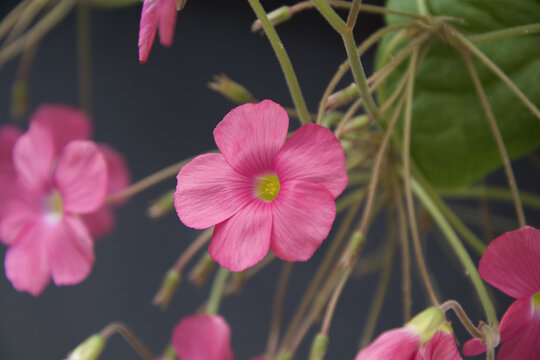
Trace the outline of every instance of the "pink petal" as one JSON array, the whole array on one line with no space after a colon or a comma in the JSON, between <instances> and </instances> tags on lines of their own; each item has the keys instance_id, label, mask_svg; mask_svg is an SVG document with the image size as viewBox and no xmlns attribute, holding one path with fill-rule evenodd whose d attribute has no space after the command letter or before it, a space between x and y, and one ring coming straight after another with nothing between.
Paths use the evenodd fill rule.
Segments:
<instances>
[{"instance_id":1,"label":"pink petal","mask_svg":"<svg viewBox=\"0 0 540 360\"><path fill-rule=\"evenodd\" d=\"M277 155L274 164L276 172L280 181L297 180L312 182L326 187L332 194L334 198L340 195L347 185L348 177L345 168L345 157L343 148L332 132L326 128L315 124L306 124L297 130L287 141Z\"/></svg>"},{"instance_id":2,"label":"pink petal","mask_svg":"<svg viewBox=\"0 0 540 360\"><path fill-rule=\"evenodd\" d=\"M103 205L106 195L108 174L105 159L94 143L90 141L81 140L77 140L69 143L64 149L58 161L54 176L54 182L60 193L62 198L64 212L83 213L93 212Z\"/></svg>"},{"instance_id":3,"label":"pink petal","mask_svg":"<svg viewBox=\"0 0 540 360\"><path fill-rule=\"evenodd\" d=\"M233 354L230 346L231 332L228 324L220 315L201 315L188 316L181 320L174 329L171 342L177 354L179 360L233 360Z\"/></svg>"},{"instance_id":4,"label":"pink petal","mask_svg":"<svg viewBox=\"0 0 540 360\"><path fill-rule=\"evenodd\" d=\"M14 193L4 205L1 213L0 214L0 239L4 244L9 245L13 243L19 235L22 230L42 215L42 208L39 199L26 196L25 197L23 192Z\"/></svg>"},{"instance_id":5,"label":"pink petal","mask_svg":"<svg viewBox=\"0 0 540 360\"><path fill-rule=\"evenodd\" d=\"M96 211L86 214L80 216L85 225L92 239L96 240L110 233L113 229L115 225L115 218L114 214L112 210L105 205Z\"/></svg>"},{"instance_id":6,"label":"pink petal","mask_svg":"<svg viewBox=\"0 0 540 360\"><path fill-rule=\"evenodd\" d=\"M420 337L408 328L399 328L391 330L385 332L378 337L369 345L358 353L355 360L413 360L420 345Z\"/></svg>"},{"instance_id":7,"label":"pink petal","mask_svg":"<svg viewBox=\"0 0 540 360\"><path fill-rule=\"evenodd\" d=\"M498 353L497 360L538 360L540 357L540 314L536 313L522 330L519 335L514 337L510 340L503 343Z\"/></svg>"},{"instance_id":8,"label":"pink petal","mask_svg":"<svg viewBox=\"0 0 540 360\"><path fill-rule=\"evenodd\" d=\"M55 155L58 156L66 144L73 140L87 140L91 138L92 128L91 122L87 115L81 111L73 107L60 104L49 104L45 105L41 105L34 113L31 118L31 123L39 123L48 127L51 131L53 138L55 151Z\"/></svg>"},{"instance_id":9,"label":"pink petal","mask_svg":"<svg viewBox=\"0 0 540 360\"><path fill-rule=\"evenodd\" d=\"M107 194L109 195L123 190L129 186L131 182L131 176L126 161L122 155L107 144L98 144L98 148L104 156L107 166L109 176Z\"/></svg>"},{"instance_id":10,"label":"pink petal","mask_svg":"<svg viewBox=\"0 0 540 360\"><path fill-rule=\"evenodd\" d=\"M181 169L177 177L177 186L174 198L176 210L180 219L186 226L199 229L208 228L229 218L250 202L254 196L254 186L251 180L233 170L226 162L221 154L206 154L197 157Z\"/></svg>"},{"instance_id":11,"label":"pink petal","mask_svg":"<svg viewBox=\"0 0 540 360\"><path fill-rule=\"evenodd\" d=\"M15 171L13 163L13 148L16 142L23 132L18 128L14 126L10 125L2 125L0 128L0 174L10 174L14 175Z\"/></svg>"},{"instance_id":12,"label":"pink petal","mask_svg":"<svg viewBox=\"0 0 540 360\"><path fill-rule=\"evenodd\" d=\"M166 46L170 46L172 45L175 28L176 19L177 15L177 0L157 0L159 3L159 31L160 41L161 45Z\"/></svg>"},{"instance_id":13,"label":"pink petal","mask_svg":"<svg viewBox=\"0 0 540 360\"><path fill-rule=\"evenodd\" d=\"M324 187L314 183L299 181L290 181L282 184L278 195L272 203L273 209L273 225L271 245L272 251L280 258L287 261L305 261L309 259L327 236L334 220L336 210L333 195Z\"/></svg>"},{"instance_id":14,"label":"pink petal","mask_svg":"<svg viewBox=\"0 0 540 360\"><path fill-rule=\"evenodd\" d=\"M286 138L289 121L286 111L279 105L269 100L265 100L256 104L247 104L241 105L231 110L217 126L214 131L215 142L229 165L237 171L247 176L256 176L272 171L275 156L283 144Z\"/></svg>"},{"instance_id":15,"label":"pink petal","mask_svg":"<svg viewBox=\"0 0 540 360\"><path fill-rule=\"evenodd\" d=\"M530 321L533 315L531 298L526 299L520 299L512 303L505 313L500 323L500 328L501 344L520 334Z\"/></svg>"},{"instance_id":16,"label":"pink petal","mask_svg":"<svg viewBox=\"0 0 540 360\"><path fill-rule=\"evenodd\" d=\"M147 61L155 37L159 19L158 20L159 14L158 1L154 0L144 0L141 16L138 44L139 50L139 60L141 64Z\"/></svg>"},{"instance_id":17,"label":"pink petal","mask_svg":"<svg viewBox=\"0 0 540 360\"><path fill-rule=\"evenodd\" d=\"M41 124L36 123L31 125L29 130L19 138L14 147L13 152L13 158L15 167L19 180L29 189L39 194L50 190L51 175L54 158L54 145L52 135L49 129Z\"/></svg>"},{"instance_id":18,"label":"pink petal","mask_svg":"<svg viewBox=\"0 0 540 360\"><path fill-rule=\"evenodd\" d=\"M14 194L20 191L25 191L20 184L17 179L15 175L11 174L0 173L0 217L2 216L1 214L9 198Z\"/></svg>"},{"instance_id":19,"label":"pink petal","mask_svg":"<svg viewBox=\"0 0 540 360\"><path fill-rule=\"evenodd\" d=\"M480 275L488 282L510 296L517 298L528 298L540 290L540 230L527 226L517 230L505 233L496 239L489 245L480 262L479 269Z\"/></svg>"},{"instance_id":20,"label":"pink petal","mask_svg":"<svg viewBox=\"0 0 540 360\"><path fill-rule=\"evenodd\" d=\"M463 360L457 348L455 340L453 334L444 332L439 330L428 342L425 346L421 348L415 360Z\"/></svg>"},{"instance_id":21,"label":"pink petal","mask_svg":"<svg viewBox=\"0 0 540 360\"><path fill-rule=\"evenodd\" d=\"M268 252L270 245L270 239L272 228L272 212L270 204L258 200L254 200L230 218L223 222L216 225L209 248L209 253L212 259L217 262L222 266L232 271L242 271L254 265L264 258Z\"/></svg>"},{"instance_id":22,"label":"pink petal","mask_svg":"<svg viewBox=\"0 0 540 360\"><path fill-rule=\"evenodd\" d=\"M463 347L462 351L465 356L475 356L483 353L486 352L486 345L482 343L479 339L475 338L473 338L465 343Z\"/></svg>"},{"instance_id":23,"label":"pink petal","mask_svg":"<svg viewBox=\"0 0 540 360\"><path fill-rule=\"evenodd\" d=\"M5 267L6 275L16 290L29 292L33 296L39 295L47 285L50 279L48 262L43 244L44 237L47 236L48 229L46 224L38 220L36 220L27 224L20 233L16 240L8 250L5 259Z\"/></svg>"},{"instance_id":24,"label":"pink petal","mask_svg":"<svg viewBox=\"0 0 540 360\"><path fill-rule=\"evenodd\" d=\"M90 272L94 262L93 243L88 232L83 223L77 216L66 215L56 224L51 226L49 230L42 235L45 245L45 249L53 280L56 285L71 285L76 284L84 280Z\"/></svg>"}]
</instances>

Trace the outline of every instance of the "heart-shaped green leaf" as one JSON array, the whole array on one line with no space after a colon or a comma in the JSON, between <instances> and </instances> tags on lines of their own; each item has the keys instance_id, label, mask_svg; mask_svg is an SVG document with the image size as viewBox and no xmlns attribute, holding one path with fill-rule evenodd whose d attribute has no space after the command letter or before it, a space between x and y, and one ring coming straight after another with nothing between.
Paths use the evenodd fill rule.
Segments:
<instances>
[{"instance_id":1,"label":"heart-shaped green leaf","mask_svg":"<svg viewBox=\"0 0 540 360\"><path fill-rule=\"evenodd\" d=\"M432 184L445 188L455 188L467 185L482 178L502 165L501 157L494 140L493 134L462 56L454 47L436 39L419 69L414 90L411 153L417 165ZM521 25L540 23L540 0L425 0L431 15L458 17L467 23L455 26L466 34L479 34ZM540 145L540 121L520 101L495 74L471 54L494 113L509 154L513 159L532 151ZM540 35L535 34L478 43L477 47L502 69L536 106L540 106ZM405 65L397 68L378 93L381 104L398 83L406 69ZM392 9L417 13L417 0L388 0L387 7ZM390 37L386 37L377 51L377 67L381 69L384 54L390 42ZM412 21L402 16L391 15L386 18L388 25Z\"/></svg>"}]
</instances>

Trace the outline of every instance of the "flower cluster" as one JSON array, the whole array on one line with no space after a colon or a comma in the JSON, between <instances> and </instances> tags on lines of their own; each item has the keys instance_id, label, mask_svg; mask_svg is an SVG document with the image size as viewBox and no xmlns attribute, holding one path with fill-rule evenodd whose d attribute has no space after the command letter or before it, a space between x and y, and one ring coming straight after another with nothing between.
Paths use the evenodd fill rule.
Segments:
<instances>
[{"instance_id":1,"label":"flower cluster","mask_svg":"<svg viewBox=\"0 0 540 360\"><path fill-rule=\"evenodd\" d=\"M32 116L28 131L24 133L9 125L0 130L0 138L8 140L2 142L0 176L0 184L3 190L0 197L0 240L9 247L5 259L6 275L18 291L26 291L35 296L41 293L51 278L58 285L70 285L79 283L87 277L94 262L93 239L104 235L110 231L114 224L114 216L109 205L105 205L105 196L125 188L129 183L129 174L122 156L107 145L99 145L89 140L92 126L86 115L71 107L60 105L43 105Z\"/></svg>"}]
</instances>

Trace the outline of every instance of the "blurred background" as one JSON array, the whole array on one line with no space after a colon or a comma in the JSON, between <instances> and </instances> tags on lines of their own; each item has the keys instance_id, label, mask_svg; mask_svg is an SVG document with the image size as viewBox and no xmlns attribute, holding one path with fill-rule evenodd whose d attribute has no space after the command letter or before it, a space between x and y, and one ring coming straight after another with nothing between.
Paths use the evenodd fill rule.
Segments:
<instances>
[{"instance_id":1,"label":"blurred background","mask_svg":"<svg viewBox=\"0 0 540 360\"><path fill-rule=\"evenodd\" d=\"M278 63L266 37L249 32L255 17L245 0L189 0L178 16L174 44L170 49L161 47L157 38L147 63L139 65L137 43L141 5L110 11L91 9L91 51L94 139L110 144L126 157L134 181L183 159L215 148L212 129L234 105L206 87L214 75L224 73L245 86L259 99L271 99L283 105L293 106ZM162 311L150 303L165 273L198 232L183 226L174 212L159 220L148 219L146 209L152 201L176 185L175 178L132 198L127 205L118 210L116 229L95 246L96 262L89 278L77 286L57 287L52 284L37 298L14 290L0 266L0 360L61 359L89 335L100 330L111 321L121 321L128 325L157 356L168 343L173 326L183 317L195 312L208 295L209 286L197 287L184 280L168 310ZM341 39L315 11L305 11L279 27L278 31L290 56L309 108L314 112L326 85L345 56ZM78 106L76 17L73 12L40 42L29 76L29 114L42 103L61 103ZM232 344L236 359L246 359L264 352L280 261L275 261L246 284L241 296L234 295L223 300L221 312L232 328ZM356 353L358 341L379 275L372 273L361 278L355 277L348 284L342 297L331 330L327 359L352 359ZM444 299L452 298L461 302L475 322L483 318L481 309L459 264L446 255L449 251L436 227L428 225L424 238L430 267ZM295 263L286 301L285 325L295 309L328 244L324 243L309 263ZM391 282L376 333L401 325L401 291L398 255ZM11 89L19 63L16 59L0 69L0 123L15 123L25 128L27 117L17 121L11 114ZM537 191L538 173L527 158L516 162L519 188ZM113 337L103 354L102 359L137 359L136 355L120 337ZM375 252L386 234L385 218L381 215L370 229L366 253ZM379 16L362 14L358 21L356 39L358 43L383 23ZM515 228L512 207L493 205L491 209L504 218L498 222L497 233ZM428 303L416 275L413 280L414 312L422 310ZM19 1L1 0L0 18L4 17ZM314 329L306 338L297 358L306 359ZM494 290L498 297L497 307L500 315L511 301ZM266 9L270 10L293 1L261 1ZM478 206L476 201L457 203L463 214ZM505 185L504 176L500 172L487 179L491 184ZM527 211L529 223L538 225L538 213ZM367 73L371 72L371 51L363 59ZM456 322L455 328L460 340L467 340L462 329ZM0 246L0 258L4 258L6 247ZM298 122L291 118L291 126L296 127Z\"/></svg>"}]
</instances>

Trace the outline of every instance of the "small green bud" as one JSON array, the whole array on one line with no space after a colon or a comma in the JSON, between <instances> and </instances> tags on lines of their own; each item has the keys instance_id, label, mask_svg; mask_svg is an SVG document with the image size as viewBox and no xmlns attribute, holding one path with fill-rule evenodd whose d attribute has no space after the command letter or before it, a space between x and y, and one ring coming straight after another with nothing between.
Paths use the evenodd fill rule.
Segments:
<instances>
[{"instance_id":1,"label":"small green bud","mask_svg":"<svg viewBox=\"0 0 540 360\"><path fill-rule=\"evenodd\" d=\"M356 84L352 83L352 84L345 88L336 92L329 96L327 103L327 109L335 109L347 104L358 98L360 94Z\"/></svg>"},{"instance_id":2,"label":"small green bud","mask_svg":"<svg viewBox=\"0 0 540 360\"><path fill-rule=\"evenodd\" d=\"M104 348L106 343L104 338L99 334L94 334L88 338L68 355L68 360L97 360Z\"/></svg>"},{"instance_id":3,"label":"small green bud","mask_svg":"<svg viewBox=\"0 0 540 360\"><path fill-rule=\"evenodd\" d=\"M162 217L170 212L172 212L174 208L174 194L175 190L170 190L170 191L158 198L147 210L147 216L153 219L157 219Z\"/></svg>"},{"instance_id":4,"label":"small green bud","mask_svg":"<svg viewBox=\"0 0 540 360\"><path fill-rule=\"evenodd\" d=\"M29 94L28 83L24 81L17 81L12 85L11 94L11 108L12 116L16 118L21 118L25 116L28 110L28 102Z\"/></svg>"},{"instance_id":5,"label":"small green bud","mask_svg":"<svg viewBox=\"0 0 540 360\"><path fill-rule=\"evenodd\" d=\"M407 323L406 322L405 326L410 328L422 337L422 341L424 344L432 338L435 333L445 321L445 316L443 311L438 307L430 307L417 315Z\"/></svg>"},{"instance_id":6,"label":"small green bud","mask_svg":"<svg viewBox=\"0 0 540 360\"><path fill-rule=\"evenodd\" d=\"M325 127L329 128L334 125L336 125L340 122L344 115L342 112L337 111L334 111L327 113L323 118L321 125Z\"/></svg>"},{"instance_id":7,"label":"small green bud","mask_svg":"<svg viewBox=\"0 0 540 360\"><path fill-rule=\"evenodd\" d=\"M250 92L243 86L232 80L225 75L223 74L214 76L213 82L208 83L208 86L213 90L221 94L228 99L237 104L252 103L256 101Z\"/></svg>"},{"instance_id":8,"label":"small green bud","mask_svg":"<svg viewBox=\"0 0 540 360\"><path fill-rule=\"evenodd\" d=\"M320 333L319 332L314 339L312 344L310 356L309 360L320 360L324 359L324 354L325 356L326 352L328 346L329 340L327 335Z\"/></svg>"},{"instance_id":9,"label":"small green bud","mask_svg":"<svg viewBox=\"0 0 540 360\"><path fill-rule=\"evenodd\" d=\"M352 266L355 259L362 248L365 242L365 238L364 234L356 230L352 235L350 239L347 251L344 256L342 262L345 267Z\"/></svg>"},{"instance_id":10,"label":"small green bud","mask_svg":"<svg viewBox=\"0 0 540 360\"><path fill-rule=\"evenodd\" d=\"M188 276L189 280L195 284L195 285L199 286L203 285L214 268L216 264L210 257L208 253L205 253L200 259L191 271Z\"/></svg>"},{"instance_id":11,"label":"small green bud","mask_svg":"<svg viewBox=\"0 0 540 360\"><path fill-rule=\"evenodd\" d=\"M290 7L286 6L281 7L276 9L267 14L268 17L272 25L275 26L284 22L288 20L292 17L293 13ZM264 32L261 21L259 20L255 20L251 27L251 32Z\"/></svg>"},{"instance_id":12,"label":"small green bud","mask_svg":"<svg viewBox=\"0 0 540 360\"><path fill-rule=\"evenodd\" d=\"M152 303L157 306L159 306L163 311L167 308L172 298L176 292L178 288L181 278L181 274L172 269L167 272L164 278L161 286L158 292L153 299Z\"/></svg>"}]
</instances>

